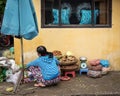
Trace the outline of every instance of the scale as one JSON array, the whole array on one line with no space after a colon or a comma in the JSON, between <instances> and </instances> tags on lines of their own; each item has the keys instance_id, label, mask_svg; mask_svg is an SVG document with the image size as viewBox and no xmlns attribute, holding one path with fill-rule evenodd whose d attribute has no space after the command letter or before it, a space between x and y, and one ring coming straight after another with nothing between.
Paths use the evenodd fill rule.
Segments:
<instances>
[{"instance_id":1,"label":"scale","mask_svg":"<svg viewBox=\"0 0 120 96\"><path fill-rule=\"evenodd\" d=\"M87 63L86 64L87 58L85 57L80 57L80 74L81 76L82 72L88 72Z\"/></svg>"},{"instance_id":2,"label":"scale","mask_svg":"<svg viewBox=\"0 0 120 96\"><path fill-rule=\"evenodd\" d=\"M87 68L87 62L86 64L87 58L85 57L80 57L80 63L81 61L80 67L83 68Z\"/></svg>"}]
</instances>

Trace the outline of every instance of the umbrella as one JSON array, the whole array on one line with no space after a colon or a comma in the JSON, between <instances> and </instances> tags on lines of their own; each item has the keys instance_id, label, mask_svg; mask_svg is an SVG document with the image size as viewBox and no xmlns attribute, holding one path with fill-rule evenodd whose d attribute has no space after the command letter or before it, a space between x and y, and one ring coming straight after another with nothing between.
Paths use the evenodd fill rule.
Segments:
<instances>
[{"instance_id":1,"label":"umbrella","mask_svg":"<svg viewBox=\"0 0 120 96\"><path fill-rule=\"evenodd\" d=\"M5 9L4 14L1 30L1 33L5 35L11 35L16 37L20 37L21 43L21 51L22 65L23 71L24 69L24 65L23 50L23 38L27 40L31 40L38 35L38 31L37 20L35 10L33 5L32 0L7 0ZM24 71L23 72L23 79L24 77Z\"/></svg>"},{"instance_id":2,"label":"umbrella","mask_svg":"<svg viewBox=\"0 0 120 96\"><path fill-rule=\"evenodd\" d=\"M34 37L38 35L38 30L37 21L34 8L32 1L33 0L7 0L6 6L4 14L3 21L1 29L1 33L5 34L6 35L10 35L23 37L25 39L30 40L34 38Z\"/></svg>"}]
</instances>

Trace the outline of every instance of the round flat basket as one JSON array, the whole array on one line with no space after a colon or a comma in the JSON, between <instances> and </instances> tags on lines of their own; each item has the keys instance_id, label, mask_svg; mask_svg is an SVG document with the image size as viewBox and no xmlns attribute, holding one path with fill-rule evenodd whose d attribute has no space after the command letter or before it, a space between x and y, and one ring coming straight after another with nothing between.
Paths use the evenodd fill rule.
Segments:
<instances>
[{"instance_id":1,"label":"round flat basket","mask_svg":"<svg viewBox=\"0 0 120 96\"><path fill-rule=\"evenodd\" d=\"M64 66L60 66L61 71L73 71L77 69L78 69L78 65L74 64L76 65Z\"/></svg>"},{"instance_id":2,"label":"round flat basket","mask_svg":"<svg viewBox=\"0 0 120 96\"><path fill-rule=\"evenodd\" d=\"M78 61L79 60L75 59L72 61L67 60L65 61L60 61L60 65L64 65L65 66L69 65L73 65L77 63Z\"/></svg>"}]
</instances>

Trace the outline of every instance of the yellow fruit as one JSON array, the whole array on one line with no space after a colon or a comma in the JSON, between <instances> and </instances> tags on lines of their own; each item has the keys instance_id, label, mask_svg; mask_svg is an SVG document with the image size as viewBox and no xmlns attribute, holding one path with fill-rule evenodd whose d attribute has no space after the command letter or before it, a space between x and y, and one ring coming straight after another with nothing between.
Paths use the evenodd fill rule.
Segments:
<instances>
[{"instance_id":1,"label":"yellow fruit","mask_svg":"<svg viewBox=\"0 0 120 96\"><path fill-rule=\"evenodd\" d=\"M12 92L13 91L13 87L8 87L10 88L6 88L7 93L8 92Z\"/></svg>"}]
</instances>

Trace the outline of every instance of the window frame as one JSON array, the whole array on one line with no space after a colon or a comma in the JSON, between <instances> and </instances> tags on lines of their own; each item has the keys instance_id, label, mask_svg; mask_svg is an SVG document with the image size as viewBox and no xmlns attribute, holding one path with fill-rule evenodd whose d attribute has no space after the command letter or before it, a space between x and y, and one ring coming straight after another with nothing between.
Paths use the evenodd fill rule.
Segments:
<instances>
[{"instance_id":1,"label":"window frame","mask_svg":"<svg viewBox=\"0 0 120 96\"><path fill-rule=\"evenodd\" d=\"M58 25L46 25L45 22L45 9L44 11L45 7L45 0L41 0L41 28L111 28L112 26L112 0L108 0L108 2L109 6L107 7L109 11L108 10L109 14L108 22L109 20L108 24L104 25L106 24L93 24L93 21L91 25L78 25L80 24L76 25L78 24L71 25L73 24L69 25L63 25L59 23ZM94 6L94 1L96 0L92 0L92 10L93 11L95 4ZM93 18L94 20L93 15L94 14L92 11L92 20ZM59 0L59 1L60 5L61 3L60 4L61 0ZM59 14L59 17L61 20L60 16Z\"/></svg>"}]
</instances>

